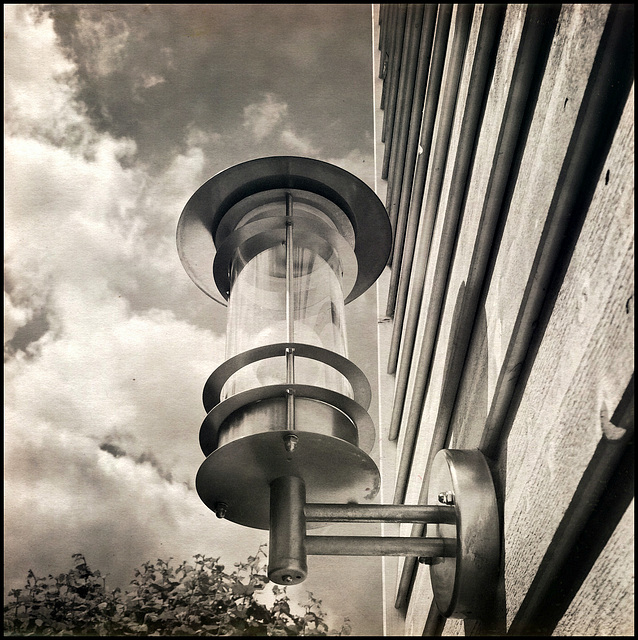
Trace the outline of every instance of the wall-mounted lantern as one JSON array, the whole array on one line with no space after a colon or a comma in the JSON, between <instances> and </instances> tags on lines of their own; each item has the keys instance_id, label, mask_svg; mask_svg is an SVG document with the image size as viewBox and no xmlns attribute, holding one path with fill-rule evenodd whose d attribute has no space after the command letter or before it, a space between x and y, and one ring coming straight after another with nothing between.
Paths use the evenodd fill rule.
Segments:
<instances>
[{"instance_id":1,"label":"wall-mounted lantern","mask_svg":"<svg viewBox=\"0 0 638 640\"><path fill-rule=\"evenodd\" d=\"M430 505L383 505L372 503L380 487L379 470L369 454L375 442L375 427L367 411L371 400L371 388L363 372L347 358L344 306L369 288L385 268L391 248L391 229L387 212L375 193L359 179L334 165L302 157L269 157L246 162L221 172L198 189L186 205L177 228L177 248L185 270L198 287L218 302L228 305L226 360L206 381L202 399L207 415L200 429L200 445L206 457L197 474L196 488L203 502L221 518L270 532L268 576L276 584L298 584L307 577L307 555L384 555L415 556L430 564L433 589L438 609L447 617L481 617L496 582L500 549L497 507L491 473L479 451L441 450L430 472ZM308 531L332 522L377 522L426 523L432 526L428 537L313 536Z\"/></svg>"}]
</instances>

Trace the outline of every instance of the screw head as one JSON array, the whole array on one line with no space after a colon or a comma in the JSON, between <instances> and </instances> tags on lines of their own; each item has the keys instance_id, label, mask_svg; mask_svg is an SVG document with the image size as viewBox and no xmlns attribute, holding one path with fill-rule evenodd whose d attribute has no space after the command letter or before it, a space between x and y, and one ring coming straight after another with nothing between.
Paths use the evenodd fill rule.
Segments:
<instances>
[{"instance_id":1,"label":"screw head","mask_svg":"<svg viewBox=\"0 0 638 640\"><path fill-rule=\"evenodd\" d=\"M448 505L455 505L455 495L451 490L446 492L442 492L438 494L438 499L440 503Z\"/></svg>"},{"instance_id":2,"label":"screw head","mask_svg":"<svg viewBox=\"0 0 638 640\"><path fill-rule=\"evenodd\" d=\"M293 434L287 434L283 436L285 448L287 452L293 452L295 449L298 441L298 437Z\"/></svg>"},{"instance_id":3,"label":"screw head","mask_svg":"<svg viewBox=\"0 0 638 640\"><path fill-rule=\"evenodd\" d=\"M286 583L292 583L293 581L293 577L290 575L286 574L281 577L281 580Z\"/></svg>"},{"instance_id":4,"label":"screw head","mask_svg":"<svg viewBox=\"0 0 638 640\"><path fill-rule=\"evenodd\" d=\"M224 518L227 512L228 506L226 503L220 502L215 504L215 513L217 517L217 518L222 519Z\"/></svg>"}]
</instances>

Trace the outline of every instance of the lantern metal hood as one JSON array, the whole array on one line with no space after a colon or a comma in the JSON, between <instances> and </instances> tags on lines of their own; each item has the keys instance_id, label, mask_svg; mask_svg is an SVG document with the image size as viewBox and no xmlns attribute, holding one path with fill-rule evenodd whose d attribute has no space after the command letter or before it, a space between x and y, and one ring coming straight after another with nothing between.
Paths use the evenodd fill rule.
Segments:
<instances>
[{"instance_id":1,"label":"lantern metal hood","mask_svg":"<svg viewBox=\"0 0 638 640\"><path fill-rule=\"evenodd\" d=\"M372 502L380 488L379 470L369 454L375 443L375 426L367 411L371 400L370 384L361 370L348 359L344 307L373 285L387 264L393 239L385 206L365 183L341 168L312 159L286 156L255 159L224 170L201 186L186 204L177 227L177 250L185 270L198 287L217 302L228 306L226 361L211 374L204 387L203 402L207 414L198 435L205 459L197 474L196 489L203 502L219 516L245 526L270 530L268 578L280 584L296 584L307 578L307 555L413 555L430 564L435 600L443 616L480 617L496 579L500 550L496 500L489 468L479 451L440 451L431 470L430 495L434 505L382 505ZM365 522L422 522L434 526L434 537L309 536L308 531L332 522Z\"/></svg>"}]
</instances>

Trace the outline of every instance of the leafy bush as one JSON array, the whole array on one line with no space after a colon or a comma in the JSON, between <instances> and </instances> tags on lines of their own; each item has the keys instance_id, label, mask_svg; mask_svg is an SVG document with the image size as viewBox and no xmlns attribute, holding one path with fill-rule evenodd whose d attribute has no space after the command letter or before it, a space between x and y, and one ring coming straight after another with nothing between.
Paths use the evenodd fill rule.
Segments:
<instances>
[{"instance_id":1,"label":"leafy bush","mask_svg":"<svg viewBox=\"0 0 638 640\"><path fill-rule=\"evenodd\" d=\"M331 631L325 623L320 601L308 592L309 601L293 613L285 588L273 587L274 603L268 607L255 598L264 590L268 581L263 564L265 554L261 546L258 553L228 572L218 559L197 554L192 563L183 562L177 567L163 560L143 564L124 593L119 589L109 591L100 572L90 569L83 554L73 554L75 567L68 572L42 578L29 571L25 588L10 591L11 602L4 607L4 635L25 635L139 636L180 635L198 636L217 635L348 635L350 631L346 620L340 632Z\"/></svg>"}]
</instances>

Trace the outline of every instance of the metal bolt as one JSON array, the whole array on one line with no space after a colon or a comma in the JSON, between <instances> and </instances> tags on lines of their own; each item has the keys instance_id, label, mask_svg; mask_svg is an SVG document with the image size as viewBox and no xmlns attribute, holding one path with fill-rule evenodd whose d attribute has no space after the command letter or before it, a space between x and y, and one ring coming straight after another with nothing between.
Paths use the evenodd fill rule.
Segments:
<instances>
[{"instance_id":1,"label":"metal bolt","mask_svg":"<svg viewBox=\"0 0 638 640\"><path fill-rule=\"evenodd\" d=\"M298 437L293 434L287 434L283 436L285 448L287 452L293 452L295 449L298 441Z\"/></svg>"},{"instance_id":2,"label":"metal bolt","mask_svg":"<svg viewBox=\"0 0 638 640\"><path fill-rule=\"evenodd\" d=\"M448 505L455 505L455 495L451 490L446 492L442 492L438 494L438 499L440 503Z\"/></svg>"},{"instance_id":3,"label":"metal bolt","mask_svg":"<svg viewBox=\"0 0 638 640\"><path fill-rule=\"evenodd\" d=\"M223 519L225 516L227 512L228 506L226 503L220 502L215 504L215 511L217 518Z\"/></svg>"},{"instance_id":4,"label":"metal bolt","mask_svg":"<svg viewBox=\"0 0 638 640\"><path fill-rule=\"evenodd\" d=\"M293 581L293 577L290 575L286 574L281 577L282 582L287 583L292 583Z\"/></svg>"}]
</instances>

